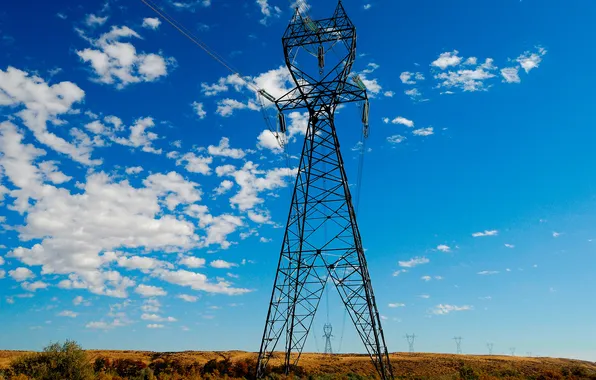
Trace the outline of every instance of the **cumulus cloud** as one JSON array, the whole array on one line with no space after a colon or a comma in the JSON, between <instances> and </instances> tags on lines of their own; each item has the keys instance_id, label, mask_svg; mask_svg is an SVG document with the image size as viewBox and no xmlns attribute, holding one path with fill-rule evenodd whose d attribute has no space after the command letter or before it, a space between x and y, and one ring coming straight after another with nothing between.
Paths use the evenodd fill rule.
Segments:
<instances>
[{"instance_id":1,"label":"cumulus cloud","mask_svg":"<svg viewBox=\"0 0 596 380\"><path fill-rule=\"evenodd\" d=\"M415 73L409 72L402 72L400 75L400 79L403 84L415 84L419 81L421 81L425 79L424 75L422 73L418 72L413 72Z\"/></svg>"},{"instance_id":2,"label":"cumulus cloud","mask_svg":"<svg viewBox=\"0 0 596 380\"><path fill-rule=\"evenodd\" d=\"M387 137L387 141L391 144L398 144L406 140L406 137L399 135L393 135Z\"/></svg>"},{"instance_id":3,"label":"cumulus cloud","mask_svg":"<svg viewBox=\"0 0 596 380\"><path fill-rule=\"evenodd\" d=\"M260 10L263 16L264 16L260 21L261 24L266 25L269 18L272 17L278 17L282 13L281 9L277 6L271 6L268 2L268 0L256 0L257 5L260 7Z\"/></svg>"},{"instance_id":4,"label":"cumulus cloud","mask_svg":"<svg viewBox=\"0 0 596 380\"><path fill-rule=\"evenodd\" d=\"M185 256L187 257L183 257L177 262L181 265L183 265L190 268L201 268L205 266L206 262L207 261L203 258L199 258L191 256Z\"/></svg>"},{"instance_id":5,"label":"cumulus cloud","mask_svg":"<svg viewBox=\"0 0 596 380\"><path fill-rule=\"evenodd\" d=\"M139 284L135 290L135 293L139 294L144 297L164 296L168 294L167 293L163 288L155 286L141 284L140 286Z\"/></svg>"},{"instance_id":6,"label":"cumulus cloud","mask_svg":"<svg viewBox=\"0 0 596 380\"><path fill-rule=\"evenodd\" d=\"M451 251L451 248L449 246L442 244L437 246L437 250L441 251L442 252L446 252L446 253Z\"/></svg>"},{"instance_id":7,"label":"cumulus cloud","mask_svg":"<svg viewBox=\"0 0 596 380\"><path fill-rule=\"evenodd\" d=\"M451 66L455 66L459 65L462 60L462 58L458 56L459 53L456 49L452 52L445 52L440 54L439 58L432 62L431 66L437 67L443 70Z\"/></svg>"},{"instance_id":8,"label":"cumulus cloud","mask_svg":"<svg viewBox=\"0 0 596 380\"><path fill-rule=\"evenodd\" d=\"M209 293L233 295L240 295L252 291L249 289L241 288L237 288L223 279L219 279L215 282L209 281L206 275L200 273L183 270L172 271L166 270L159 270L154 273L160 279L169 283L187 287L197 291L204 291Z\"/></svg>"},{"instance_id":9,"label":"cumulus cloud","mask_svg":"<svg viewBox=\"0 0 596 380\"><path fill-rule=\"evenodd\" d=\"M223 269L227 269L238 266L238 264L232 263L219 259L210 262L210 266L214 268Z\"/></svg>"},{"instance_id":10,"label":"cumulus cloud","mask_svg":"<svg viewBox=\"0 0 596 380\"><path fill-rule=\"evenodd\" d=\"M471 69L466 68L453 71L442 72L435 75L435 78L439 80L438 88L457 89L469 92L484 90L486 89L485 81L496 76L493 72L497 69L493 64L493 59L487 58L484 63L477 65L475 68ZM459 62L453 65L456 66Z\"/></svg>"},{"instance_id":11,"label":"cumulus cloud","mask_svg":"<svg viewBox=\"0 0 596 380\"><path fill-rule=\"evenodd\" d=\"M144 18L143 21L142 26L146 28L155 30L160 26L161 22L159 19L160 18Z\"/></svg>"},{"instance_id":12,"label":"cumulus cloud","mask_svg":"<svg viewBox=\"0 0 596 380\"><path fill-rule=\"evenodd\" d=\"M392 124L399 124L404 125L411 128L414 127L414 123L413 121L400 116L398 117L397 117L392 120L391 121Z\"/></svg>"},{"instance_id":13,"label":"cumulus cloud","mask_svg":"<svg viewBox=\"0 0 596 380\"><path fill-rule=\"evenodd\" d=\"M492 275L497 274L500 272L498 271L493 271L483 270L485 271L481 271L476 274L481 275Z\"/></svg>"},{"instance_id":14,"label":"cumulus cloud","mask_svg":"<svg viewBox=\"0 0 596 380\"><path fill-rule=\"evenodd\" d=\"M87 165L95 165L100 164L101 160L92 160L91 155L93 148L87 136L77 128L73 128L69 131L73 139L69 141L51 132L48 128L49 121L55 124L65 124L59 117L72 111L74 105L82 101L86 93L75 84L67 81L49 85L41 78L37 76L31 76L25 72L9 66L5 72L0 69L0 107L7 106L13 108L21 108L16 114L33 134L38 141L56 151L63 154L80 163ZM3 123L6 129L10 128L7 124Z\"/></svg>"},{"instance_id":15,"label":"cumulus cloud","mask_svg":"<svg viewBox=\"0 0 596 380\"><path fill-rule=\"evenodd\" d=\"M216 146L210 145L208 148L208 153L213 156L218 156L232 158L236 159L240 159L245 157L245 152L241 149L236 149L230 148L229 138L225 137L222 137L219 143L220 144Z\"/></svg>"},{"instance_id":16,"label":"cumulus cloud","mask_svg":"<svg viewBox=\"0 0 596 380\"><path fill-rule=\"evenodd\" d=\"M97 39L88 39L93 47L75 51L81 60L89 64L96 75L93 79L101 83L113 85L121 89L132 83L147 82L152 82L168 74L168 69L172 67L176 61L172 58L166 58L159 54L151 53L137 53L135 46L129 42L121 42L125 38L142 38L139 34L127 26L113 26L110 31L103 34Z\"/></svg>"},{"instance_id":17,"label":"cumulus cloud","mask_svg":"<svg viewBox=\"0 0 596 380\"><path fill-rule=\"evenodd\" d=\"M191 105L196 114L200 119L204 119L206 117L207 113L204 109L204 104L201 102L196 102L196 101L191 104Z\"/></svg>"},{"instance_id":18,"label":"cumulus cloud","mask_svg":"<svg viewBox=\"0 0 596 380\"><path fill-rule=\"evenodd\" d=\"M15 280L15 281L22 282L26 280L31 279L35 277L35 274L29 269L24 267L20 267L15 269L8 272L9 276Z\"/></svg>"},{"instance_id":19,"label":"cumulus cloud","mask_svg":"<svg viewBox=\"0 0 596 380\"><path fill-rule=\"evenodd\" d=\"M403 307L407 306L403 303L390 303L389 302L388 307L393 308Z\"/></svg>"},{"instance_id":20,"label":"cumulus cloud","mask_svg":"<svg viewBox=\"0 0 596 380\"><path fill-rule=\"evenodd\" d=\"M507 67L509 68L505 68L501 69L501 74L503 78L503 82L510 83L520 83L521 81L518 72L519 71L517 67Z\"/></svg>"},{"instance_id":21,"label":"cumulus cloud","mask_svg":"<svg viewBox=\"0 0 596 380\"><path fill-rule=\"evenodd\" d=\"M540 47L537 52L533 52L527 51L520 55L516 60L525 71L527 74L533 69L538 67L542 60L542 57L547 53L546 49Z\"/></svg>"}]
</instances>

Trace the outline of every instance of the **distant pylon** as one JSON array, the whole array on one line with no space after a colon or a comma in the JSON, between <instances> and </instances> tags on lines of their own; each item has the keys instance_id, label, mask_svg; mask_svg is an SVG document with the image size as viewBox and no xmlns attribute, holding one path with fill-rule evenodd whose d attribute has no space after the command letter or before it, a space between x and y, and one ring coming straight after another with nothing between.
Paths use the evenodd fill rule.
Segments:
<instances>
[{"instance_id":1,"label":"distant pylon","mask_svg":"<svg viewBox=\"0 0 596 380\"><path fill-rule=\"evenodd\" d=\"M515 356L515 352L516 348L514 347L510 347L511 356Z\"/></svg>"},{"instance_id":2,"label":"distant pylon","mask_svg":"<svg viewBox=\"0 0 596 380\"><path fill-rule=\"evenodd\" d=\"M532 352L526 352L526 356L528 357L532 357Z\"/></svg>"},{"instance_id":3,"label":"distant pylon","mask_svg":"<svg viewBox=\"0 0 596 380\"><path fill-rule=\"evenodd\" d=\"M406 334L405 339L406 337L409 347L409 351L410 353L414 353L414 348L415 334L409 335L410 334Z\"/></svg>"},{"instance_id":4,"label":"distant pylon","mask_svg":"<svg viewBox=\"0 0 596 380\"><path fill-rule=\"evenodd\" d=\"M331 344L332 330L332 326L329 322L324 325L324 337L326 340L324 353L327 354L331 354L333 353Z\"/></svg>"},{"instance_id":5,"label":"distant pylon","mask_svg":"<svg viewBox=\"0 0 596 380\"><path fill-rule=\"evenodd\" d=\"M492 355L493 353L493 343L487 343L487 346L489 355Z\"/></svg>"},{"instance_id":6,"label":"distant pylon","mask_svg":"<svg viewBox=\"0 0 596 380\"><path fill-rule=\"evenodd\" d=\"M454 337L453 339L455 340L456 344L456 353L458 354L462 354L461 345L461 343L462 337Z\"/></svg>"}]
</instances>

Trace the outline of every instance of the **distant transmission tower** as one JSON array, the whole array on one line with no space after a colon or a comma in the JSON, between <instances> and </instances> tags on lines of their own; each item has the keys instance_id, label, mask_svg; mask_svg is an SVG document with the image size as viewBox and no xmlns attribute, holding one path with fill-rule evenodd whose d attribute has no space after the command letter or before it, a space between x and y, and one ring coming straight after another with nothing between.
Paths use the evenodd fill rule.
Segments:
<instances>
[{"instance_id":1,"label":"distant transmission tower","mask_svg":"<svg viewBox=\"0 0 596 380\"><path fill-rule=\"evenodd\" d=\"M526 352L526 356L528 357L532 357L532 352Z\"/></svg>"},{"instance_id":2,"label":"distant transmission tower","mask_svg":"<svg viewBox=\"0 0 596 380\"><path fill-rule=\"evenodd\" d=\"M488 349L489 355L492 355L493 353L493 343L487 343L487 347Z\"/></svg>"},{"instance_id":3,"label":"distant transmission tower","mask_svg":"<svg viewBox=\"0 0 596 380\"><path fill-rule=\"evenodd\" d=\"M456 353L458 354L462 354L461 345L461 343L462 337L454 337L453 339L455 340L456 344Z\"/></svg>"},{"instance_id":4,"label":"distant transmission tower","mask_svg":"<svg viewBox=\"0 0 596 380\"><path fill-rule=\"evenodd\" d=\"M510 347L510 350L511 356L515 356L515 352L516 348L514 347Z\"/></svg>"},{"instance_id":5,"label":"distant transmission tower","mask_svg":"<svg viewBox=\"0 0 596 380\"><path fill-rule=\"evenodd\" d=\"M340 103L361 102L362 108L363 136L368 134L369 105L366 87L358 75L351 76L353 83L348 81L356 55L356 28L346 14L342 2L338 1L337 7L332 17L315 21L297 8L282 38L286 64L297 87L277 99L262 89L259 94L277 105L279 132L286 133L285 111L300 109L308 112L308 123L291 203L258 358L256 378L263 378L269 361L280 339L285 342L283 367L285 374L289 374L291 367L297 365L304 347L328 277L332 280L381 379L385 380L394 379L365 256L335 125L335 112Z\"/></svg>"},{"instance_id":6,"label":"distant transmission tower","mask_svg":"<svg viewBox=\"0 0 596 380\"><path fill-rule=\"evenodd\" d=\"M331 337L333 336L332 333L332 326L329 322L324 325L324 337L326 340L325 345L325 349L324 353L327 354L332 354Z\"/></svg>"},{"instance_id":7,"label":"distant transmission tower","mask_svg":"<svg viewBox=\"0 0 596 380\"><path fill-rule=\"evenodd\" d=\"M415 334L410 335L408 334L407 333L405 337L408 343L409 347L409 351L410 353L414 353L414 348Z\"/></svg>"}]
</instances>

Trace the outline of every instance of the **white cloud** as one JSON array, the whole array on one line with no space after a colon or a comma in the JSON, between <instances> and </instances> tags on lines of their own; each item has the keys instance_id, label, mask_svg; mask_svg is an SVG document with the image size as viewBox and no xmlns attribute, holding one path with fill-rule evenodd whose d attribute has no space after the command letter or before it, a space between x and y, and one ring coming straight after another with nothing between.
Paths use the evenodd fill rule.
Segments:
<instances>
[{"instance_id":1,"label":"white cloud","mask_svg":"<svg viewBox=\"0 0 596 380\"><path fill-rule=\"evenodd\" d=\"M218 101L217 106L216 113L223 117L228 117L232 115L236 110L242 110L247 109L255 111L259 111L259 106L254 101L248 101L247 103L243 103L237 100L228 98Z\"/></svg>"},{"instance_id":2,"label":"white cloud","mask_svg":"<svg viewBox=\"0 0 596 380\"><path fill-rule=\"evenodd\" d=\"M419 136L427 136L432 135L434 134L433 127L428 127L426 128L422 128L412 131L412 134Z\"/></svg>"},{"instance_id":3,"label":"white cloud","mask_svg":"<svg viewBox=\"0 0 596 380\"><path fill-rule=\"evenodd\" d=\"M236 288L232 286L232 284L222 279L218 279L216 283L208 281L207 276L200 273L183 270L171 271L163 270L159 270L154 273L162 280L177 285L189 287L194 290L217 294L240 295L251 291L252 290L241 288Z\"/></svg>"},{"instance_id":4,"label":"white cloud","mask_svg":"<svg viewBox=\"0 0 596 380\"><path fill-rule=\"evenodd\" d=\"M219 259L210 262L210 266L214 268L223 269L227 269L238 266L238 264L227 262L223 260Z\"/></svg>"},{"instance_id":5,"label":"white cloud","mask_svg":"<svg viewBox=\"0 0 596 380\"><path fill-rule=\"evenodd\" d=\"M438 73L434 78L440 81L437 87L450 88L455 88L470 92L484 90L486 89L485 82L487 80L495 77L495 74L491 73L496 69L491 58L487 58L484 63L477 66L473 69L462 69L455 71L450 71Z\"/></svg>"},{"instance_id":6,"label":"white cloud","mask_svg":"<svg viewBox=\"0 0 596 380\"><path fill-rule=\"evenodd\" d=\"M558 232L553 232L552 235L555 239L556 238L560 236L562 234Z\"/></svg>"},{"instance_id":7,"label":"white cloud","mask_svg":"<svg viewBox=\"0 0 596 380\"><path fill-rule=\"evenodd\" d=\"M187 256L182 258L178 261L178 264L183 265L190 268L201 268L205 266L206 262L207 261L203 258L199 258L191 256Z\"/></svg>"},{"instance_id":8,"label":"white cloud","mask_svg":"<svg viewBox=\"0 0 596 380\"><path fill-rule=\"evenodd\" d=\"M152 329L160 329L164 327L164 325L160 324L149 324L148 323L147 328Z\"/></svg>"},{"instance_id":9,"label":"white cloud","mask_svg":"<svg viewBox=\"0 0 596 380\"><path fill-rule=\"evenodd\" d=\"M85 300L82 296L76 296L72 301L75 306L82 305L86 306L90 306L91 304L90 302Z\"/></svg>"},{"instance_id":10,"label":"white cloud","mask_svg":"<svg viewBox=\"0 0 596 380\"><path fill-rule=\"evenodd\" d=\"M460 64L462 60L462 58L458 56L459 51L455 50L452 52L445 52L440 54L439 58L432 62L431 66L437 67L444 70L448 67L452 66L456 66Z\"/></svg>"},{"instance_id":11,"label":"white cloud","mask_svg":"<svg viewBox=\"0 0 596 380\"><path fill-rule=\"evenodd\" d=\"M129 167L125 169L126 174L132 175L137 174L138 174L143 171L143 168L139 166L135 166L137 167Z\"/></svg>"},{"instance_id":12,"label":"white cloud","mask_svg":"<svg viewBox=\"0 0 596 380\"><path fill-rule=\"evenodd\" d=\"M50 86L41 78L37 76L30 76L25 72L9 66L5 72L0 69L0 107L7 106L15 108L23 106L25 108L15 113L33 134L38 141L60 153L67 155L77 162L87 165L96 165L102 162L91 158L92 147L87 136L77 128L71 128L70 135L74 137L70 142L48 130L48 120L55 124L65 124L59 117L70 112L75 104L81 102L85 94L77 85L71 82L60 82ZM14 134L19 132L7 130L15 127L8 121L3 124L4 132ZM39 156L45 151L37 150Z\"/></svg>"},{"instance_id":13,"label":"white cloud","mask_svg":"<svg viewBox=\"0 0 596 380\"><path fill-rule=\"evenodd\" d=\"M412 88L414 89L405 90L404 93L409 96L412 100L416 100L418 97L422 96L422 93L416 88Z\"/></svg>"},{"instance_id":14,"label":"white cloud","mask_svg":"<svg viewBox=\"0 0 596 380\"><path fill-rule=\"evenodd\" d=\"M481 275L492 275L497 274L500 272L498 271L493 271L483 270L485 271L481 271L476 274Z\"/></svg>"},{"instance_id":15,"label":"white cloud","mask_svg":"<svg viewBox=\"0 0 596 380\"><path fill-rule=\"evenodd\" d=\"M209 145L208 149L208 153L214 156L218 156L227 157L231 158L238 159L244 158L245 154L244 150L230 148L229 138L223 136L220 141L218 146Z\"/></svg>"},{"instance_id":16,"label":"white cloud","mask_svg":"<svg viewBox=\"0 0 596 380\"><path fill-rule=\"evenodd\" d=\"M413 121L400 116L398 117L397 117L390 122L393 124L399 124L404 125L411 128L414 127L414 123Z\"/></svg>"},{"instance_id":17,"label":"white cloud","mask_svg":"<svg viewBox=\"0 0 596 380\"><path fill-rule=\"evenodd\" d=\"M187 10L191 12L195 12L198 7L207 7L211 6L211 0L188 0L184 1L174 0L168 0L169 4L177 10L181 11L183 10Z\"/></svg>"},{"instance_id":18,"label":"white cloud","mask_svg":"<svg viewBox=\"0 0 596 380\"><path fill-rule=\"evenodd\" d=\"M411 268L416 266L425 264L430 262L430 260L425 257L415 257L407 261L400 261L399 260L398 265L403 268Z\"/></svg>"},{"instance_id":19,"label":"white cloud","mask_svg":"<svg viewBox=\"0 0 596 380\"><path fill-rule=\"evenodd\" d=\"M128 257L121 256L116 261L118 265L123 268L131 269L135 269L139 270L146 271L160 267L166 266L171 266L171 264L166 262L162 261L149 257L134 256Z\"/></svg>"},{"instance_id":20,"label":"white cloud","mask_svg":"<svg viewBox=\"0 0 596 380\"><path fill-rule=\"evenodd\" d=\"M186 170L192 173L197 173L205 175L210 175L212 169L208 166L213 162L213 158L209 156L197 156L195 153L190 152L186 153L176 161L176 165L182 165L186 163L184 166Z\"/></svg>"},{"instance_id":21,"label":"white cloud","mask_svg":"<svg viewBox=\"0 0 596 380\"><path fill-rule=\"evenodd\" d=\"M401 273L405 273L408 271L404 269L399 269L401 270L397 270L393 272L392 276L396 277L400 275Z\"/></svg>"},{"instance_id":22,"label":"white cloud","mask_svg":"<svg viewBox=\"0 0 596 380\"><path fill-rule=\"evenodd\" d=\"M272 239L263 237L260 237L259 241L262 243L268 243L272 241Z\"/></svg>"},{"instance_id":23,"label":"white cloud","mask_svg":"<svg viewBox=\"0 0 596 380\"><path fill-rule=\"evenodd\" d=\"M66 317L75 318L78 316L78 313L69 310L65 310L59 313L58 312L58 316Z\"/></svg>"},{"instance_id":24,"label":"white cloud","mask_svg":"<svg viewBox=\"0 0 596 380\"><path fill-rule=\"evenodd\" d=\"M503 82L510 83L520 83L521 81L518 72L519 71L517 67L507 67L509 68L505 68L501 69L501 74L503 78Z\"/></svg>"},{"instance_id":25,"label":"white cloud","mask_svg":"<svg viewBox=\"0 0 596 380\"><path fill-rule=\"evenodd\" d=\"M230 203L232 207L236 207L241 211L247 211L264 202L259 196L260 192L273 190L287 186L286 177L294 179L297 171L296 169L278 168L266 171L258 169L260 166L250 161L244 164L242 168L238 169L230 165L221 166L216 169L217 176L232 176L240 189L235 195L230 198Z\"/></svg>"},{"instance_id":26,"label":"white cloud","mask_svg":"<svg viewBox=\"0 0 596 380\"><path fill-rule=\"evenodd\" d=\"M163 296L167 295L167 293L163 288L155 286L140 284L142 285L138 285L134 292L141 295L144 297Z\"/></svg>"},{"instance_id":27,"label":"white cloud","mask_svg":"<svg viewBox=\"0 0 596 380\"><path fill-rule=\"evenodd\" d=\"M160 18L144 18L143 21L142 26L146 28L155 30L160 26L161 22L159 19Z\"/></svg>"},{"instance_id":28,"label":"white cloud","mask_svg":"<svg viewBox=\"0 0 596 380\"><path fill-rule=\"evenodd\" d=\"M512 249L515 247L513 244L506 244L508 243L504 244L505 246L506 247Z\"/></svg>"},{"instance_id":29,"label":"white cloud","mask_svg":"<svg viewBox=\"0 0 596 380\"><path fill-rule=\"evenodd\" d=\"M419 297L425 299L429 299L430 297L430 295L424 294L420 295L419 296Z\"/></svg>"},{"instance_id":30,"label":"white cloud","mask_svg":"<svg viewBox=\"0 0 596 380\"><path fill-rule=\"evenodd\" d=\"M430 276L426 275L421 277L422 280L427 282L431 280L433 278Z\"/></svg>"},{"instance_id":31,"label":"white cloud","mask_svg":"<svg viewBox=\"0 0 596 380\"><path fill-rule=\"evenodd\" d=\"M432 311L433 314L438 315L445 315L455 311L468 311L473 309L473 306L466 305L460 306L445 304L438 304Z\"/></svg>"},{"instance_id":32,"label":"white cloud","mask_svg":"<svg viewBox=\"0 0 596 380\"><path fill-rule=\"evenodd\" d=\"M227 192L234 186L234 182L233 182L229 180L223 180L218 187L214 189L215 196L216 195L221 195Z\"/></svg>"},{"instance_id":33,"label":"white cloud","mask_svg":"<svg viewBox=\"0 0 596 380\"><path fill-rule=\"evenodd\" d=\"M443 244L437 246L437 250L438 250L442 252L450 252L451 250L452 249L448 246Z\"/></svg>"},{"instance_id":34,"label":"white cloud","mask_svg":"<svg viewBox=\"0 0 596 380\"><path fill-rule=\"evenodd\" d=\"M403 84L415 84L419 81L421 81L425 79L424 75L422 73L418 72L413 73L411 72L402 72L400 75L400 79Z\"/></svg>"},{"instance_id":35,"label":"white cloud","mask_svg":"<svg viewBox=\"0 0 596 380\"><path fill-rule=\"evenodd\" d=\"M95 14L88 14L85 19L85 23L90 27L100 26L104 24L107 20L108 18L107 16L103 17L96 16Z\"/></svg>"},{"instance_id":36,"label":"white cloud","mask_svg":"<svg viewBox=\"0 0 596 380\"><path fill-rule=\"evenodd\" d=\"M382 94L386 97L392 97L396 94L392 91L386 91Z\"/></svg>"},{"instance_id":37,"label":"white cloud","mask_svg":"<svg viewBox=\"0 0 596 380\"><path fill-rule=\"evenodd\" d=\"M490 236L494 236L498 235L498 230L486 230L483 232L476 232L471 235L474 237L481 237Z\"/></svg>"},{"instance_id":38,"label":"white cloud","mask_svg":"<svg viewBox=\"0 0 596 380\"><path fill-rule=\"evenodd\" d=\"M191 302L192 303L197 301L198 299L198 297L185 294L181 294L177 296L176 297L181 299L187 302Z\"/></svg>"},{"instance_id":39,"label":"white cloud","mask_svg":"<svg viewBox=\"0 0 596 380\"><path fill-rule=\"evenodd\" d=\"M393 308L403 307L407 306L403 303L390 303L389 302L388 307Z\"/></svg>"},{"instance_id":40,"label":"white cloud","mask_svg":"<svg viewBox=\"0 0 596 380\"><path fill-rule=\"evenodd\" d=\"M23 267L20 267L15 269L8 272L9 276L15 280L15 281L22 282L26 280L31 279L35 277L35 275L32 271L27 268Z\"/></svg>"},{"instance_id":41,"label":"white cloud","mask_svg":"<svg viewBox=\"0 0 596 380\"><path fill-rule=\"evenodd\" d=\"M282 12L280 8L276 6L271 6L268 4L268 0L256 0L257 5L260 7L261 12L264 16L260 21L261 24L266 25L269 18L274 16L278 18L281 13Z\"/></svg>"},{"instance_id":42,"label":"white cloud","mask_svg":"<svg viewBox=\"0 0 596 380\"><path fill-rule=\"evenodd\" d=\"M130 135L127 137L110 137L113 141L121 145L140 148L145 152L160 154L162 149L156 149L151 145L158 137L158 135L147 130L155 126L154 118L148 117L144 118L140 118L135 121L134 125L130 127Z\"/></svg>"},{"instance_id":43,"label":"white cloud","mask_svg":"<svg viewBox=\"0 0 596 380\"><path fill-rule=\"evenodd\" d=\"M45 289L49 287L49 285L43 281L27 282L26 281L21 283L21 287L25 290L29 291L34 292L39 289Z\"/></svg>"},{"instance_id":44,"label":"white cloud","mask_svg":"<svg viewBox=\"0 0 596 380\"><path fill-rule=\"evenodd\" d=\"M373 6L370 4L364 4L363 6L364 10L368 10Z\"/></svg>"},{"instance_id":45,"label":"white cloud","mask_svg":"<svg viewBox=\"0 0 596 380\"><path fill-rule=\"evenodd\" d=\"M520 55L516 60L521 66L527 74L533 69L538 67L542 60L542 57L548 52L543 48L538 48L538 53L531 53L529 50Z\"/></svg>"},{"instance_id":46,"label":"white cloud","mask_svg":"<svg viewBox=\"0 0 596 380\"><path fill-rule=\"evenodd\" d=\"M156 314L152 314L144 313L141 315L141 319L144 320L160 322L176 322L177 320L176 318L172 317L162 317Z\"/></svg>"},{"instance_id":47,"label":"white cloud","mask_svg":"<svg viewBox=\"0 0 596 380\"><path fill-rule=\"evenodd\" d=\"M168 74L168 67L172 67L175 62L173 58L165 58L160 55L152 53L148 54L142 53L137 53L135 46L128 42L120 42L124 38L142 38L138 33L126 26L119 27L113 26L109 32L103 34L96 40L88 39L94 47L76 51L77 55L85 62L90 64L96 75L94 79L101 83L112 84L121 89L132 83L147 82L154 81Z\"/></svg>"},{"instance_id":48,"label":"white cloud","mask_svg":"<svg viewBox=\"0 0 596 380\"><path fill-rule=\"evenodd\" d=\"M387 137L387 141L392 144L398 144L402 142L406 139L406 137L399 135L393 135Z\"/></svg>"},{"instance_id":49,"label":"white cloud","mask_svg":"<svg viewBox=\"0 0 596 380\"><path fill-rule=\"evenodd\" d=\"M207 113L204 109L204 107L203 103L194 101L191 105L193 109L197 115L200 119L204 119L206 117Z\"/></svg>"}]
</instances>

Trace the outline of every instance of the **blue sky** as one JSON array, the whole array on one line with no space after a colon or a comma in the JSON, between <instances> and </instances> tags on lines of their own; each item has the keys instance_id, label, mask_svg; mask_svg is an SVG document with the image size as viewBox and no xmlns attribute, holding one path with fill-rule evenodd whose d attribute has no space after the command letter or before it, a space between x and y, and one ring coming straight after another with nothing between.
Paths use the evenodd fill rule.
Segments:
<instances>
[{"instance_id":1,"label":"blue sky","mask_svg":"<svg viewBox=\"0 0 596 380\"><path fill-rule=\"evenodd\" d=\"M290 200L295 157L288 163L265 126L253 92L139 1L41 2L28 0L6 4L0 15L0 349L39 349L49 342L71 338L90 348L170 350L258 350ZM462 348L465 353L487 353L486 342L494 342L494 352L557 356L596 359L593 291L594 287L596 202L594 89L596 77L592 74L595 3L587 1L566 2L527 0L437 2L344 0L345 7L358 29L358 56L355 67L371 93L371 133L367 143L358 218L389 351L407 351L406 334L416 333L416 351L455 352L454 336L463 336ZM292 13L290 1L161 0L156 3L261 88L277 96L292 86L283 64L281 36ZM356 184L360 127L358 108L350 104L338 112L337 125L349 179ZM329 291L329 319L334 327L334 350L359 353L363 349L333 290ZM289 114L288 154L298 156L305 126L304 114ZM317 315L306 350L322 351L326 306ZM323 1L309 8L313 18L329 17L336 2Z\"/></svg>"}]
</instances>

